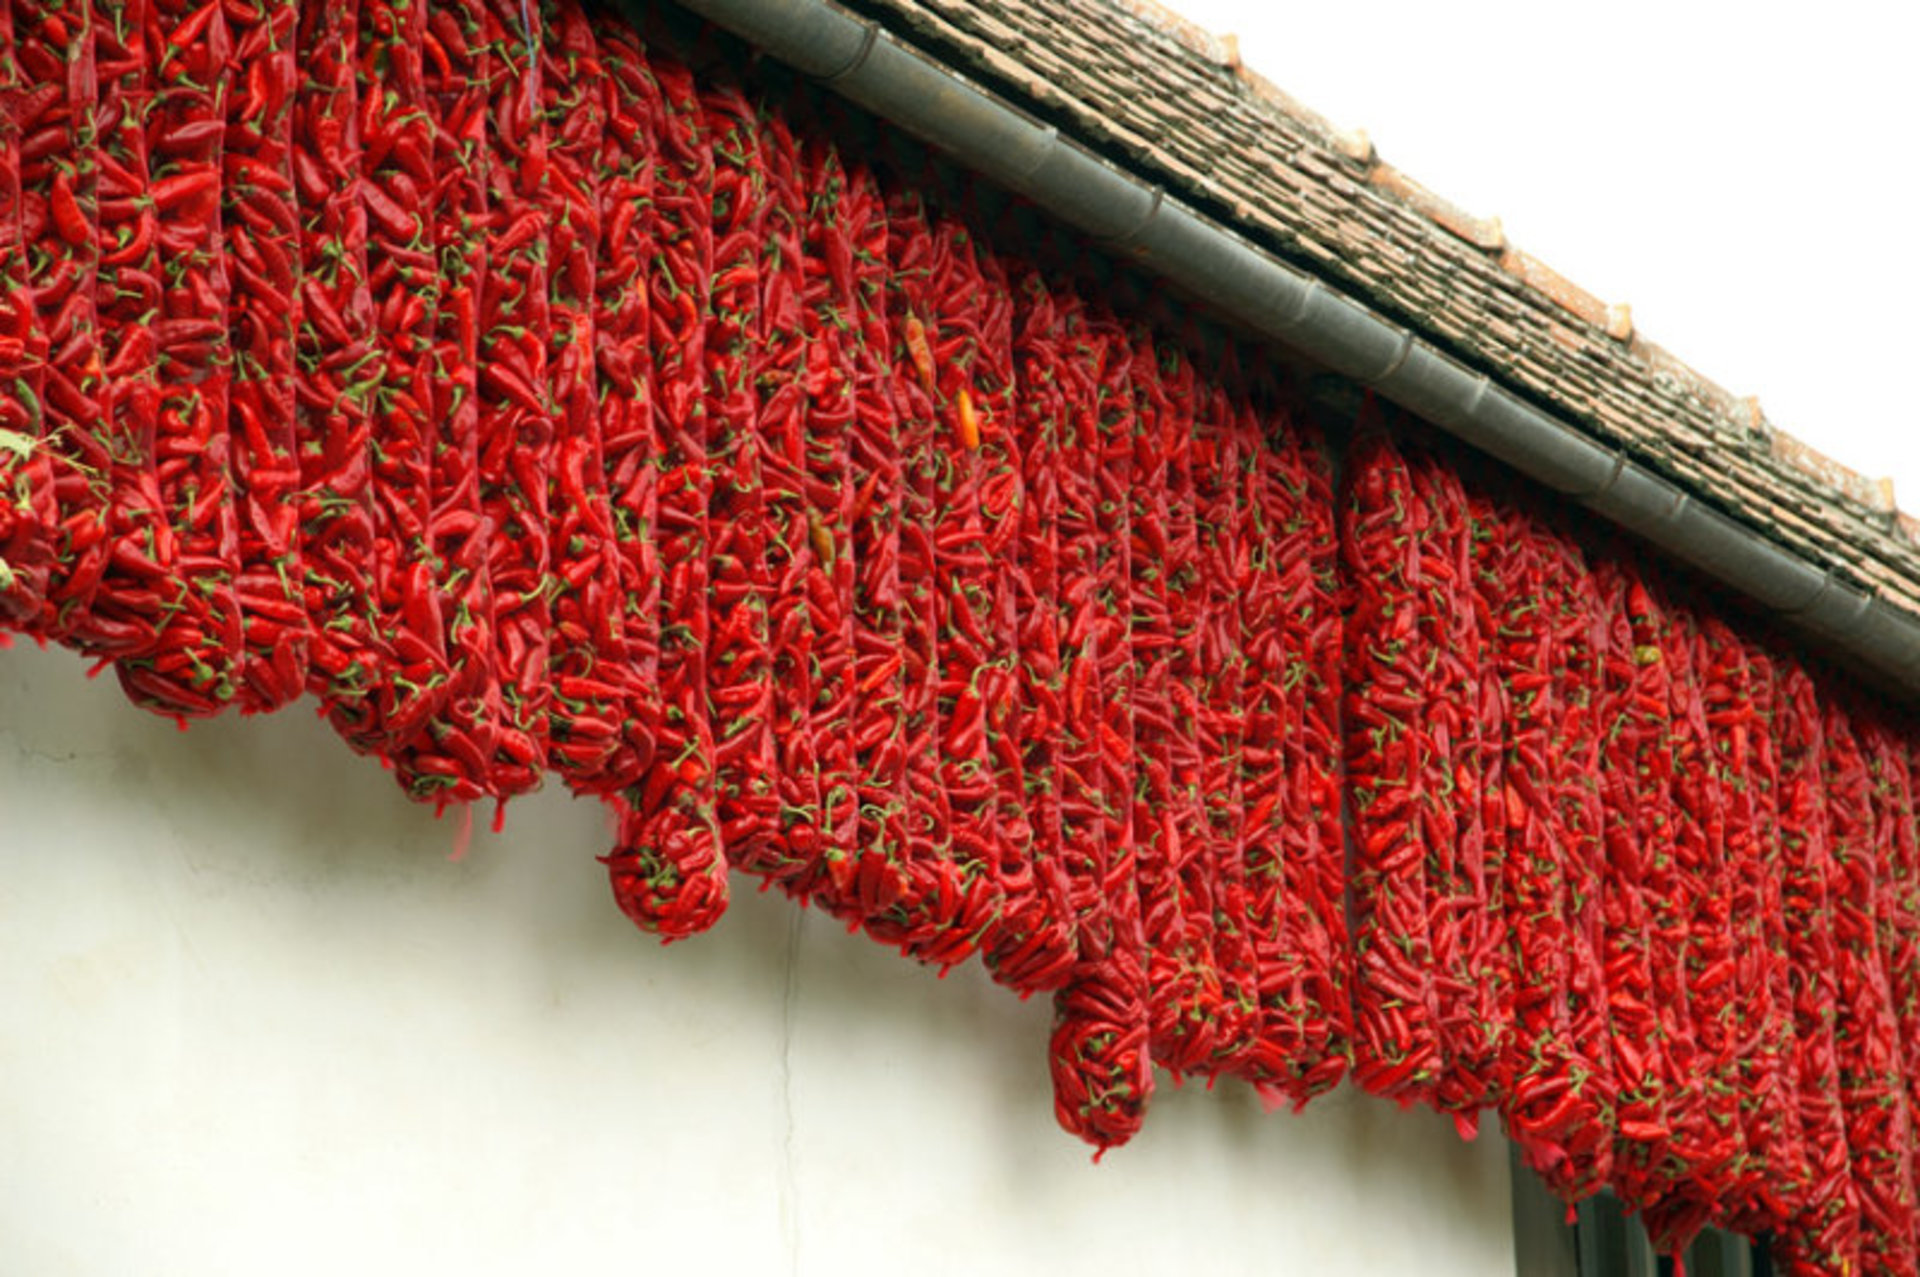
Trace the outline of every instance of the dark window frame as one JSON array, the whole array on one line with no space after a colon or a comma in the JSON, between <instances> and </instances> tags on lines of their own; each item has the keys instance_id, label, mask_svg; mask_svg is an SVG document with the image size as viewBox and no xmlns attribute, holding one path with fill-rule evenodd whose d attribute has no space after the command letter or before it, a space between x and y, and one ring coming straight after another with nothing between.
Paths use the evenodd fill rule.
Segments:
<instances>
[{"instance_id":1,"label":"dark window frame","mask_svg":"<svg viewBox=\"0 0 1920 1277\"><path fill-rule=\"evenodd\" d=\"M1565 1204L1550 1193L1510 1146L1516 1275L1520 1277L1673 1277L1672 1258L1655 1253L1642 1227L1609 1192L1581 1201L1570 1223ZM1775 1270L1764 1241L1752 1241L1741 1235L1711 1229L1696 1239L1685 1254L1686 1277L1774 1277Z\"/></svg>"}]
</instances>

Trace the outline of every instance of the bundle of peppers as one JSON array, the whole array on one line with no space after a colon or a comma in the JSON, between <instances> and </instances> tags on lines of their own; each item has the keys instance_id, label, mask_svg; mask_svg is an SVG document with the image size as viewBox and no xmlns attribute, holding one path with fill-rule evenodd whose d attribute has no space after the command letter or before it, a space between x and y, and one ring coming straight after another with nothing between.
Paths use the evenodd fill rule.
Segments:
<instances>
[{"instance_id":1,"label":"bundle of peppers","mask_svg":"<svg viewBox=\"0 0 1920 1277\"><path fill-rule=\"evenodd\" d=\"M273 710L308 692L341 736L442 810L524 794L549 773L611 807L619 840L605 860L618 906L667 940L713 926L737 869L943 970L977 955L1001 984L1054 998L1052 1065L1060 1123L1104 1151L1138 1131L1156 1075L1242 1078L1269 1101L1303 1103L1349 1076L1373 1093L1446 1111L1469 1139L1488 1112L1567 1201L1611 1187L1675 1250L1708 1223L1770 1234L1793 1272L1916 1271L1920 879L1914 728L1631 548L1594 535L1369 402L1349 440L1340 492L1328 446L1260 356L810 89L749 81L746 62L709 33L562 1L0 0L0 625L110 663L135 701L175 718Z\"/></svg>"},{"instance_id":2,"label":"bundle of peppers","mask_svg":"<svg viewBox=\"0 0 1920 1277\"><path fill-rule=\"evenodd\" d=\"M1570 1203L1606 1186L1642 1217L1657 1246L1677 1254L1707 1225L1771 1235L1776 1259L1792 1272L1915 1272L1914 1124L1914 831L1912 723L1858 695L1631 547L1574 529L1541 501L1439 447L1416 422L1390 433L1369 407L1354 445L1347 497L1347 760L1356 845L1355 1064L1363 1085L1463 1116L1463 1098L1482 1095L1530 1164ZM1459 653L1496 675L1499 693L1479 700L1478 725L1504 742L1497 758L1461 747L1459 707L1475 677L1452 672ZM1437 818L1422 807L1437 785L1468 791L1479 783L1483 854L1505 871L1475 881L1470 801ZM1472 528L1465 596L1453 600L1443 552L1461 510ZM1461 967L1457 908L1498 923L1498 937ZM1504 1006L1491 1069L1456 1027Z\"/></svg>"}]
</instances>

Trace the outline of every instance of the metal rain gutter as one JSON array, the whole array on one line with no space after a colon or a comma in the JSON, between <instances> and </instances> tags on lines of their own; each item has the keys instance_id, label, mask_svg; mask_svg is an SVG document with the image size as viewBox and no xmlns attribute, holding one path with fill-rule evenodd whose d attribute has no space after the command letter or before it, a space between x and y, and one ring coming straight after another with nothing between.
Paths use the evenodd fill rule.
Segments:
<instances>
[{"instance_id":1,"label":"metal rain gutter","mask_svg":"<svg viewBox=\"0 0 1920 1277\"><path fill-rule=\"evenodd\" d=\"M1110 252L1133 259L1256 331L1361 384L1755 600L1785 623L1864 663L1864 672L1910 699L1920 700L1920 621L1695 499L1626 454L1526 402L1410 332L1180 203L1161 187L1105 161L1045 124L829 0L679 0L683 7L723 27L1091 236Z\"/></svg>"}]
</instances>

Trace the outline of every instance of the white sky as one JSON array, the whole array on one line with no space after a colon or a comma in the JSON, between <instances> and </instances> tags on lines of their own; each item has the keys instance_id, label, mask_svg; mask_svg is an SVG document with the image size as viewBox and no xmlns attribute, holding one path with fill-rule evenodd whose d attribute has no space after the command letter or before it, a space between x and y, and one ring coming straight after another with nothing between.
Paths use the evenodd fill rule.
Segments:
<instances>
[{"instance_id":1,"label":"white sky","mask_svg":"<svg viewBox=\"0 0 1920 1277\"><path fill-rule=\"evenodd\" d=\"M1773 423L1868 476L1893 476L1901 508L1920 514L1920 348L1920 8L1907 0L1724 4L1682 0L1446 0L1424 3L1371 0L1310 4L1248 0L1162 0L1206 28L1240 35L1243 61L1338 127L1366 129L1383 159L1473 214L1501 217L1510 240L1605 301L1630 303L1638 330L1738 396L1757 395Z\"/></svg>"}]
</instances>

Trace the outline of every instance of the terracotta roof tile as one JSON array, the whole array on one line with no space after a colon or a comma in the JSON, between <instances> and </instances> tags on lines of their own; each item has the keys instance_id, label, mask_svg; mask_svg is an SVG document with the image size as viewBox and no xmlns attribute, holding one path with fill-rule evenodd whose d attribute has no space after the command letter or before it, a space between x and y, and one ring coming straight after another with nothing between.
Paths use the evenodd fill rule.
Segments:
<instances>
[{"instance_id":1,"label":"terracotta roof tile","mask_svg":"<svg viewBox=\"0 0 1920 1277\"><path fill-rule=\"evenodd\" d=\"M1238 61L1236 47L1151 0L860 0L895 33L1059 125L1063 131L1197 206L1232 222L1241 233L1418 330L1461 359L1579 424L1804 556L1920 614L1920 539L1914 518L1894 512L1890 491L1778 433L1754 404L1716 385L1636 332L1627 307L1608 304L1507 242L1496 221L1469 216L1413 179L1382 164L1363 133L1343 133Z\"/></svg>"},{"instance_id":2,"label":"terracotta roof tile","mask_svg":"<svg viewBox=\"0 0 1920 1277\"><path fill-rule=\"evenodd\" d=\"M1813 479L1816 484L1831 488L1870 510L1883 514L1894 514L1891 479L1873 480L1861 475L1785 432L1775 431L1771 443L1771 455Z\"/></svg>"},{"instance_id":3,"label":"terracotta roof tile","mask_svg":"<svg viewBox=\"0 0 1920 1277\"><path fill-rule=\"evenodd\" d=\"M1606 330L1609 322L1608 309L1605 303L1579 287L1544 263L1521 250L1509 246L1499 257L1500 266L1521 279L1529 289L1546 297L1573 315L1595 328Z\"/></svg>"},{"instance_id":4,"label":"terracotta roof tile","mask_svg":"<svg viewBox=\"0 0 1920 1277\"><path fill-rule=\"evenodd\" d=\"M1504 231L1498 218L1484 219L1473 216L1388 164L1377 162L1371 168L1367 180L1374 189L1385 193L1466 242L1484 250L1498 252L1507 247Z\"/></svg>"}]
</instances>

